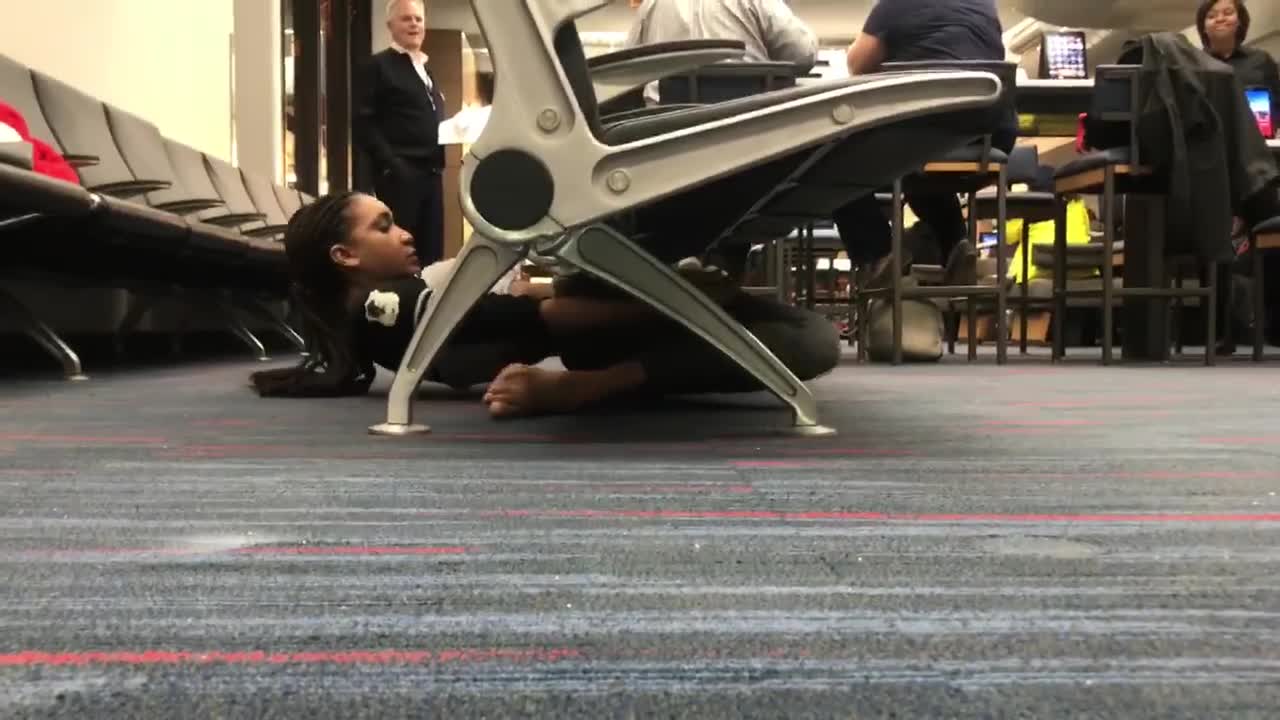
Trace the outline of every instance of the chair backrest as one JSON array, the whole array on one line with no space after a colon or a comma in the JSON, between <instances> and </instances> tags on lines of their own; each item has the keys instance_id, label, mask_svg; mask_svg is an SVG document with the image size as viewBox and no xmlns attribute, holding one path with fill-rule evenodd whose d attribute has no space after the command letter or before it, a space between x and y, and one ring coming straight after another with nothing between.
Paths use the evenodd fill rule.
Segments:
<instances>
[{"instance_id":1,"label":"chair backrest","mask_svg":"<svg viewBox=\"0 0 1280 720\"><path fill-rule=\"evenodd\" d=\"M220 200L220 195L212 181L201 152L195 149L164 137L163 143L166 154L177 179L176 187L179 183L191 199L198 199ZM167 202L169 198L166 191L160 191L149 194L149 199L159 202Z\"/></svg>"},{"instance_id":2,"label":"chair backrest","mask_svg":"<svg viewBox=\"0 0 1280 720\"><path fill-rule=\"evenodd\" d=\"M132 182L137 179L120 153L107 122L105 109L102 103L78 89L42 73L33 71L34 84L40 105L51 128L66 153L98 157L98 163L77 168L82 184L89 189L120 183Z\"/></svg>"},{"instance_id":3,"label":"chair backrest","mask_svg":"<svg viewBox=\"0 0 1280 720\"><path fill-rule=\"evenodd\" d=\"M265 222L269 225L285 225L288 221L289 217L282 208L280 203L274 191L272 183L264 177L247 171L242 170L241 175L245 189L258 211L265 216Z\"/></svg>"},{"instance_id":4,"label":"chair backrest","mask_svg":"<svg viewBox=\"0 0 1280 720\"><path fill-rule=\"evenodd\" d=\"M593 84L591 80L586 56L575 23L571 21L561 26L554 37L554 48L562 70L566 76L583 115L593 135L598 138L603 136L603 129L600 117L600 110Z\"/></svg>"},{"instance_id":5,"label":"chair backrest","mask_svg":"<svg viewBox=\"0 0 1280 720\"><path fill-rule=\"evenodd\" d=\"M0 100L11 106L21 114L27 123L31 136L46 143L61 153L62 148L47 121L36 94L31 70L26 66L0 53Z\"/></svg>"},{"instance_id":6,"label":"chair backrest","mask_svg":"<svg viewBox=\"0 0 1280 720\"><path fill-rule=\"evenodd\" d=\"M1038 148L1034 145L1020 145L1014 147L1009 155L1007 165L1007 179L1010 184L1021 183L1032 183L1037 179L1039 165Z\"/></svg>"},{"instance_id":7,"label":"chair backrest","mask_svg":"<svg viewBox=\"0 0 1280 720\"><path fill-rule=\"evenodd\" d=\"M1102 148L1113 147L1120 144L1129 147L1131 164L1139 165L1138 121L1140 106L1140 90L1141 65L1099 65L1095 72L1094 90L1088 115L1090 144Z\"/></svg>"},{"instance_id":8,"label":"chair backrest","mask_svg":"<svg viewBox=\"0 0 1280 720\"><path fill-rule=\"evenodd\" d=\"M241 173L228 162L206 154L204 157L212 183L225 205L228 212L235 214L257 214L261 212L256 206L247 191Z\"/></svg>"},{"instance_id":9,"label":"chair backrest","mask_svg":"<svg viewBox=\"0 0 1280 720\"><path fill-rule=\"evenodd\" d=\"M664 104L683 103L697 103L708 104L732 100L795 86L799 69L794 64L778 62L723 62L704 67L690 73L662 78L659 83L660 102Z\"/></svg>"},{"instance_id":10,"label":"chair backrest","mask_svg":"<svg viewBox=\"0 0 1280 720\"><path fill-rule=\"evenodd\" d=\"M167 182L171 185L167 189L146 194L148 204L193 200L174 170L165 149L163 138L155 125L133 114L108 104L104 104L108 126L121 156L136 178Z\"/></svg>"},{"instance_id":11,"label":"chair backrest","mask_svg":"<svg viewBox=\"0 0 1280 720\"><path fill-rule=\"evenodd\" d=\"M293 215L303 207L302 199L299 193L295 189L279 185L273 185L273 190L286 219L292 219Z\"/></svg>"}]
</instances>

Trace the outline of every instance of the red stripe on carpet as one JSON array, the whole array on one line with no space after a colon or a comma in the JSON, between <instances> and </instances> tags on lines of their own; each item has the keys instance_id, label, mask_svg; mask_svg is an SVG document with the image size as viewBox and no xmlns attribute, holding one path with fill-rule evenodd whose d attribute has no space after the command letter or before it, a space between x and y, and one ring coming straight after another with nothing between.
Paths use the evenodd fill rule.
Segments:
<instances>
[{"instance_id":1,"label":"red stripe on carpet","mask_svg":"<svg viewBox=\"0 0 1280 720\"><path fill-rule=\"evenodd\" d=\"M0 433L0 441L48 443L126 445L151 445L164 444L168 441L164 437L150 436L128 436L68 435L25 433Z\"/></svg>"},{"instance_id":2,"label":"red stripe on carpet","mask_svg":"<svg viewBox=\"0 0 1280 720\"><path fill-rule=\"evenodd\" d=\"M65 667L177 665L375 665L510 662L555 662L583 657L581 652L571 648L463 648L434 650L368 650L271 652L259 650L249 651L212 651L208 652L153 650L128 651L64 652L25 651L0 654L0 667Z\"/></svg>"},{"instance_id":3,"label":"red stripe on carpet","mask_svg":"<svg viewBox=\"0 0 1280 720\"><path fill-rule=\"evenodd\" d=\"M1065 522L1122 523L1217 523L1280 522L1280 513L1242 514L1176 514L1164 513L1142 514L1109 514L1027 513L1023 514L973 513L900 513L833 511L767 511L745 510L705 511L638 510L584 510L559 511L512 510L495 513L505 517L530 517L596 519L771 520L824 520L847 521L1021 523L1038 522L1058 523Z\"/></svg>"}]
</instances>

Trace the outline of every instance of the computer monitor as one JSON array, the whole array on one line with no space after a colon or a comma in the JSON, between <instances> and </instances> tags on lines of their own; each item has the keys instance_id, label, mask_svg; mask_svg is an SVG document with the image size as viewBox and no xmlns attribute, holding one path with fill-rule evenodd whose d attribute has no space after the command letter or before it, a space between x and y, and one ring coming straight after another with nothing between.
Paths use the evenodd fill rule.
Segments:
<instances>
[{"instance_id":1,"label":"computer monitor","mask_svg":"<svg viewBox=\"0 0 1280 720\"><path fill-rule=\"evenodd\" d=\"M1269 139L1275 137L1275 123L1272 113L1273 104L1270 90L1263 87L1250 87L1245 90L1249 106L1254 115L1262 134Z\"/></svg>"},{"instance_id":2,"label":"computer monitor","mask_svg":"<svg viewBox=\"0 0 1280 720\"><path fill-rule=\"evenodd\" d=\"M1040 79L1086 79L1088 74L1086 42L1085 33L1080 31L1056 31L1044 33L1042 37L1040 60Z\"/></svg>"}]
</instances>

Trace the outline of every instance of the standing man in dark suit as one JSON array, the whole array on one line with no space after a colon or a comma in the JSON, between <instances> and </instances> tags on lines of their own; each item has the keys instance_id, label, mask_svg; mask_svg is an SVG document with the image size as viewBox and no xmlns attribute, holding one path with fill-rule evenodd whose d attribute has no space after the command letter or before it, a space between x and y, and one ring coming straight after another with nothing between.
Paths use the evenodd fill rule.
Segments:
<instances>
[{"instance_id":1,"label":"standing man in dark suit","mask_svg":"<svg viewBox=\"0 0 1280 720\"><path fill-rule=\"evenodd\" d=\"M422 0L389 0L386 6L386 20L391 39L391 47L373 56L359 72L353 134L356 143L371 159L376 174L375 193L392 210L396 223L412 232L420 264L424 266L441 259L443 254L443 184L444 151L438 140L438 125L444 119L444 98L427 67L429 59L422 49L425 32L425 6Z\"/></svg>"}]
</instances>

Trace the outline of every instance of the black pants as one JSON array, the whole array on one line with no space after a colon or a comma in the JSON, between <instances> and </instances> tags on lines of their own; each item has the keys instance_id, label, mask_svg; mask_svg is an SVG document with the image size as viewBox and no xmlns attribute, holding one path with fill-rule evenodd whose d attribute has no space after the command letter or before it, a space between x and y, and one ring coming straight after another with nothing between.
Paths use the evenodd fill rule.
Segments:
<instances>
[{"instance_id":1,"label":"black pants","mask_svg":"<svg viewBox=\"0 0 1280 720\"><path fill-rule=\"evenodd\" d=\"M560 358L566 368L573 370L595 370L626 362L639 362L645 370L646 382L639 392L643 396L684 394L754 392L763 389L761 383L718 350L677 322L664 318L656 318L648 323L604 329L561 341ZM725 310L755 336L789 369L802 380L809 380L831 371L840 361L840 342L838 333L831 321L817 313L741 292L725 305Z\"/></svg>"},{"instance_id":2,"label":"black pants","mask_svg":"<svg viewBox=\"0 0 1280 720\"><path fill-rule=\"evenodd\" d=\"M889 221L874 195L867 195L838 209L833 217L839 234L849 256L855 265L870 263L888 255L891 251L892 237ZM922 223L926 224L937 242L943 264L959 241L967 237L967 225L957 196L953 194L919 193L905 193L905 201Z\"/></svg>"},{"instance_id":3,"label":"black pants","mask_svg":"<svg viewBox=\"0 0 1280 720\"><path fill-rule=\"evenodd\" d=\"M512 306L527 299L487 296L480 303L505 312L482 311L442 349L428 374L428 379L460 388L490 382L502 368L511 363L532 364L557 355L569 370L596 370L627 362L639 362L645 370L646 384L637 391L644 396L707 393L753 392L763 389L761 384L716 349L674 321L659 317L647 322L626 324L586 332L574 337L551 338L542 328L532 328L528 312ZM802 380L808 380L830 371L839 363L841 342L831 321L814 312L741 293L725 306L730 315L737 319Z\"/></svg>"},{"instance_id":4,"label":"black pants","mask_svg":"<svg viewBox=\"0 0 1280 720\"><path fill-rule=\"evenodd\" d=\"M381 173L375 185L376 195L391 209L396 223L413 235L419 261L425 266L443 258L444 217L443 208L443 188L441 171L430 163L423 163L419 161L406 161L395 170Z\"/></svg>"},{"instance_id":5,"label":"black pants","mask_svg":"<svg viewBox=\"0 0 1280 720\"><path fill-rule=\"evenodd\" d=\"M867 194L839 208L833 215L839 235L853 264L866 264L887 256L891 252L892 236L889 221L873 194ZM951 252L960 241L967 238L967 225L956 193L905 192L905 202L921 222L927 225L938 243L941 261L945 264ZM1016 140L1016 131L1002 130L992 134L992 147L1006 153L1011 152Z\"/></svg>"}]
</instances>

